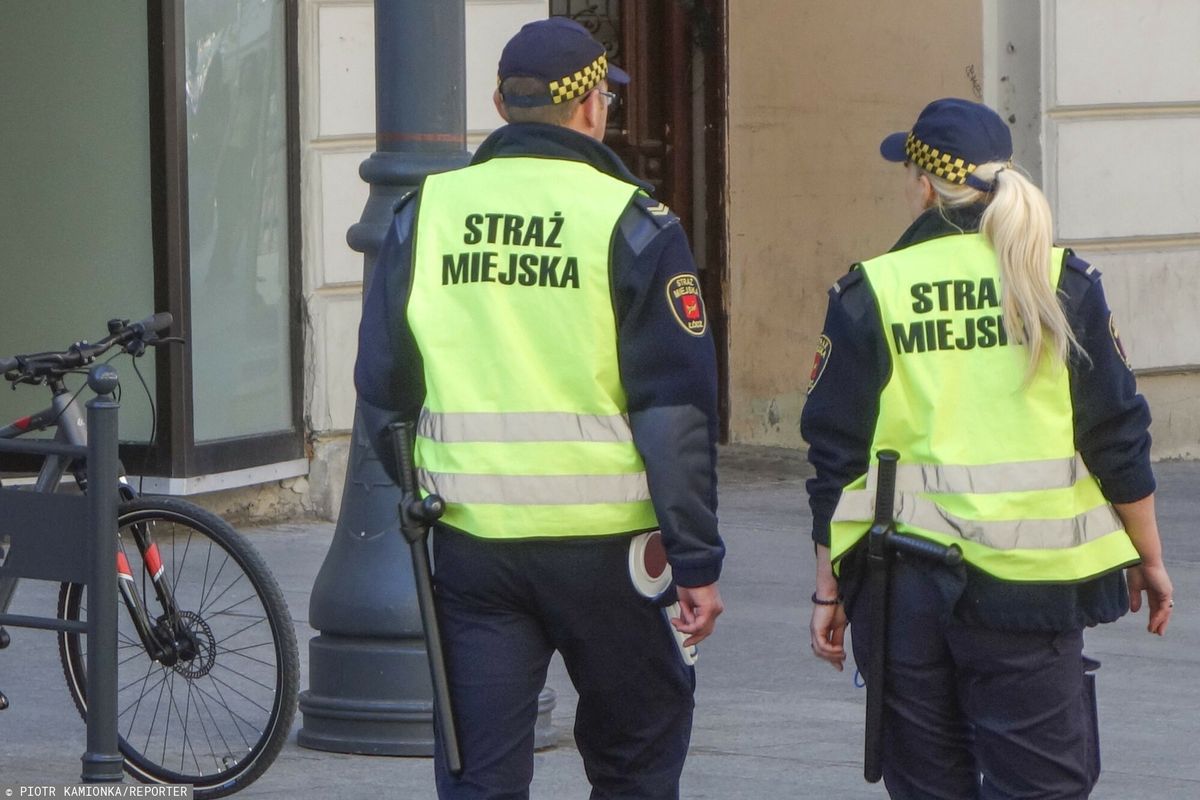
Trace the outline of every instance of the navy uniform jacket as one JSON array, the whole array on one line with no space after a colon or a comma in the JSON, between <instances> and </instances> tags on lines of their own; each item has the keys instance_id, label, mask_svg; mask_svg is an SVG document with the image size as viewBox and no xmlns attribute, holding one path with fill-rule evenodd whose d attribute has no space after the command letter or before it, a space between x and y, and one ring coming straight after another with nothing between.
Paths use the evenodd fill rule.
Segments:
<instances>
[{"instance_id":1,"label":"navy uniform jacket","mask_svg":"<svg viewBox=\"0 0 1200 800\"><path fill-rule=\"evenodd\" d=\"M671 277L696 271L679 219L651 197L635 197L619 221L611 247L611 279L617 328L619 367L635 443L645 463L650 492L677 584L691 588L717 581L724 553L716 518L716 444L718 433L715 353L710 331L699 337L687 332L673 310L666 288ZM385 429L394 420L415 420L425 398L423 364L405 316L411 276L411 237L417 203L401 201L365 293L355 377L364 422L386 469L394 468ZM472 164L500 157L527 156L581 161L649 192L650 187L632 176L616 154L603 144L565 127L527 123L504 126L492 134L475 153Z\"/></svg>"},{"instance_id":2,"label":"navy uniform jacket","mask_svg":"<svg viewBox=\"0 0 1200 800\"><path fill-rule=\"evenodd\" d=\"M860 270L852 270L831 288L824 333L830 343L828 355L814 366L808 397L802 413L802 430L817 477L808 481L814 542L829 545L829 522L844 487L867 470L881 392L889 378L891 363L874 298ZM1073 355L1069 365L1075 446L1110 502L1125 503L1142 499L1155 490L1150 460L1149 409L1139 393L1113 326L1097 270L1070 254L1057 286L1069 323L1088 359ZM1072 586L1003 583L969 566L946 588L963 593L956 612L969 620L998 628L1064 630L1115 620L1129 609L1122 571ZM935 208L924 212L901 237L892 251L942 236L978 231L982 206L948 210L945 217ZM842 572L844 586L853 592L861 573L860 554L845 557Z\"/></svg>"}]
</instances>

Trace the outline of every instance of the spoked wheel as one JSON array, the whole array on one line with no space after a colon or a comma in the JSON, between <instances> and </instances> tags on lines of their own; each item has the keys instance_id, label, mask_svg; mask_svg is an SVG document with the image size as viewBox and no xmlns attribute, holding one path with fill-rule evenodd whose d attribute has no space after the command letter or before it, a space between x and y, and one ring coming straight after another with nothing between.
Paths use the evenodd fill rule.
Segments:
<instances>
[{"instance_id":1,"label":"spoked wheel","mask_svg":"<svg viewBox=\"0 0 1200 800\"><path fill-rule=\"evenodd\" d=\"M156 497L140 498L121 505L118 523L118 549L128 559L135 588L152 621L160 630L177 630L177 658L155 660L149 655L124 604L118 599L118 733L126 771L142 782L192 784L197 797L216 798L235 792L257 779L275 759L288 736L296 707L299 662L294 628L280 589L258 552L225 521L183 500ZM81 715L87 712L86 635L60 633L60 655L68 686ZM160 602L133 535L143 529L157 546L179 611L173 627ZM62 584L58 608L60 619L86 619L86 589L78 584Z\"/></svg>"}]
</instances>

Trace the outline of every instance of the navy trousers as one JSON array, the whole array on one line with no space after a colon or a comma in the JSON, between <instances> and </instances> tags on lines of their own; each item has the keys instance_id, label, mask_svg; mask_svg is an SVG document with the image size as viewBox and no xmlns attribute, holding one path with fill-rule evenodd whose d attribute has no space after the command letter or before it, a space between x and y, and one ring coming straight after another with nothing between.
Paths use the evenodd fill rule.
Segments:
<instances>
[{"instance_id":1,"label":"navy trousers","mask_svg":"<svg viewBox=\"0 0 1200 800\"><path fill-rule=\"evenodd\" d=\"M963 623L951 614L957 597L931 566L896 557L891 581L884 723L883 778L890 796L899 800L997 800L1003 799L1074 800L1087 797L1096 777L1092 773L1091 711L1085 695L1082 659L1083 631L1051 632L1000 631ZM863 670L869 659L871 611L866 593L861 591L850 610L854 658Z\"/></svg>"},{"instance_id":2,"label":"navy trousers","mask_svg":"<svg viewBox=\"0 0 1200 800\"><path fill-rule=\"evenodd\" d=\"M464 770L458 779L447 773L438 744L435 766L438 795L444 800L513 800L529 797L537 703L553 651L559 651L579 696L574 733L595 800L675 800L692 727L694 672L682 659L660 604L643 597L633 588L628 571L629 538L498 541L436 528L433 539L436 595Z\"/></svg>"}]
</instances>

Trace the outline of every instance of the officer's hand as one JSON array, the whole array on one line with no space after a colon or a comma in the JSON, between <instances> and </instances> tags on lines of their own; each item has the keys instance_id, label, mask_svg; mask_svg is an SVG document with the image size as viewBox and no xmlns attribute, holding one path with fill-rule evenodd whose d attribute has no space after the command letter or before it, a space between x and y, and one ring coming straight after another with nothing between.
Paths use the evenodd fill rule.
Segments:
<instances>
[{"instance_id":1,"label":"officer's hand","mask_svg":"<svg viewBox=\"0 0 1200 800\"><path fill-rule=\"evenodd\" d=\"M811 644L814 655L832 664L838 671L842 671L846 655L844 644L845 633L848 622L843 605L820 605L814 604L810 626Z\"/></svg>"},{"instance_id":2,"label":"officer's hand","mask_svg":"<svg viewBox=\"0 0 1200 800\"><path fill-rule=\"evenodd\" d=\"M713 632L717 617L725 610L716 582L708 585L699 587L676 587L680 611L680 616L670 620L675 629L690 636L682 643L686 647L697 644L707 637Z\"/></svg>"},{"instance_id":3,"label":"officer's hand","mask_svg":"<svg viewBox=\"0 0 1200 800\"><path fill-rule=\"evenodd\" d=\"M1145 564L1127 568L1126 573L1130 597L1130 610L1138 613L1142 604L1141 593L1145 590L1149 604L1149 618L1147 630L1160 636L1164 634L1173 609L1173 586L1163 564L1149 565Z\"/></svg>"},{"instance_id":4,"label":"officer's hand","mask_svg":"<svg viewBox=\"0 0 1200 800\"><path fill-rule=\"evenodd\" d=\"M844 644L845 632L848 622L843 606L839 603L832 605L814 603L810 626L811 645L814 655L832 664L838 671L842 671L846 655ZM828 546L818 544L815 549L816 561L816 590L812 597L828 599L839 597L839 586L831 568L830 550Z\"/></svg>"}]
</instances>

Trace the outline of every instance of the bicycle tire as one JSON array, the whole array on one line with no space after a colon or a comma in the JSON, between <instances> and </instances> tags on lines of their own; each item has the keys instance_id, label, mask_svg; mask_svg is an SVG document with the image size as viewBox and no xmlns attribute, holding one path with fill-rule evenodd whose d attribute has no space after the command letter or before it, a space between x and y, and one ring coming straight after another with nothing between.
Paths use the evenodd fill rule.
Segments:
<instances>
[{"instance_id":1,"label":"bicycle tire","mask_svg":"<svg viewBox=\"0 0 1200 800\"><path fill-rule=\"evenodd\" d=\"M261 556L245 538L221 518L186 501L167 497L142 497L120 504L118 519L118 545L130 562L135 586L153 623L163 612L129 531L131 525L152 523L152 535L170 576L178 609L199 644L195 656L169 667L150 658L122 601L118 600L118 726L125 771L141 783L192 784L195 798L218 798L242 789L262 775L278 755L290 733L297 705L299 662L295 632L282 592ZM58 637L63 672L76 707L87 719L86 636L63 632ZM57 608L61 619L78 620L86 617L86 590L81 584L63 583ZM148 722L141 706L153 694L154 710ZM228 698L248 701L247 709L230 710ZM263 620L269 625L270 642L260 642ZM169 695L162 726L158 725L165 694ZM202 566L198 587L193 574Z\"/></svg>"}]
</instances>

